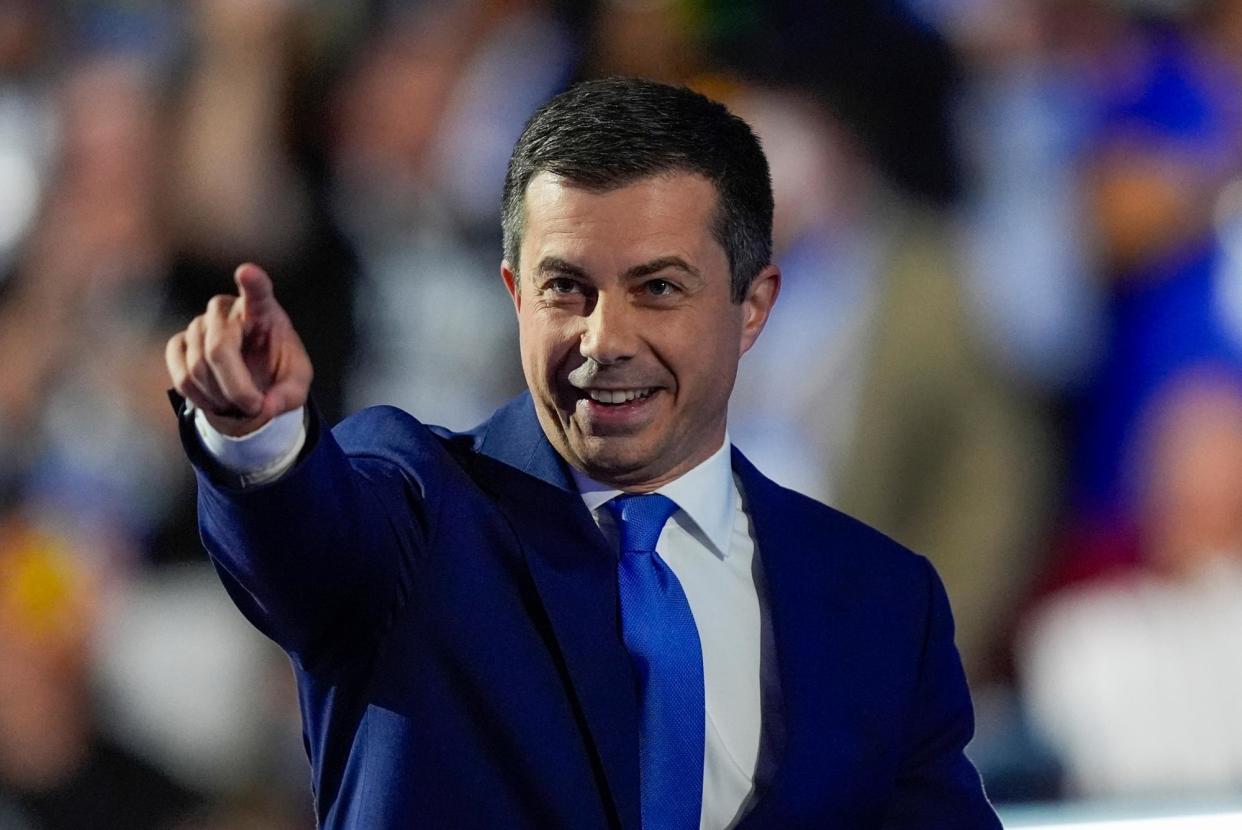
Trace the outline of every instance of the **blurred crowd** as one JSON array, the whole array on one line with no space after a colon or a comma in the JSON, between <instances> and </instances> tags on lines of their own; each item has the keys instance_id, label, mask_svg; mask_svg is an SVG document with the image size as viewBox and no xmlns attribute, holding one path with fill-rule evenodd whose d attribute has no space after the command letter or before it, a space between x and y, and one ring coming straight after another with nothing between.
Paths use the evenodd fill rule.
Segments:
<instances>
[{"instance_id":1,"label":"blurred crowd","mask_svg":"<svg viewBox=\"0 0 1242 830\"><path fill-rule=\"evenodd\" d=\"M769 155L777 201L775 246L786 279L774 319L741 367L729 437L770 476L864 519L932 559L947 582L979 722L971 753L996 801L1242 795L1242 301L1242 0L597 0L589 3L547 0L0 0L0 826L1 830L311 828L311 799L290 673L283 657L234 612L197 543L192 479L164 391L163 346L248 259L267 267L316 364L314 400L330 421L369 403L395 403L428 422L466 429L522 388L513 311L498 279L500 186L512 143L537 104L577 79L627 73L687 84L723 101L753 124Z\"/></svg>"}]
</instances>

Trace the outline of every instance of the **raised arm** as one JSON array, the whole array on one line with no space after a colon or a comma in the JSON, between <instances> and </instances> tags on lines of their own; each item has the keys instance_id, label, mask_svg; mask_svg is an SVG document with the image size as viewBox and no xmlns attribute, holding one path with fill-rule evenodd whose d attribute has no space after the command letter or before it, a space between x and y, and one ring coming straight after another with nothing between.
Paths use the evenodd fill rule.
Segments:
<instances>
[{"instance_id":1,"label":"raised arm","mask_svg":"<svg viewBox=\"0 0 1242 830\"><path fill-rule=\"evenodd\" d=\"M306 448L297 459L291 454L278 474L254 487L207 444L187 419L182 434L199 480L199 517L203 540L232 598L252 623L303 662L333 658L335 632L348 632L345 638L356 646L370 628L386 618L399 594L401 574L423 538L417 510L422 494L414 481L391 463L372 458L349 458L312 413L307 421ZM279 416L306 407L313 370L309 357L290 320L275 298L270 279L259 267L247 263L235 271L238 295L213 297L205 312L167 342L166 358L173 385L217 432L230 437L252 436Z\"/></svg>"}]
</instances>

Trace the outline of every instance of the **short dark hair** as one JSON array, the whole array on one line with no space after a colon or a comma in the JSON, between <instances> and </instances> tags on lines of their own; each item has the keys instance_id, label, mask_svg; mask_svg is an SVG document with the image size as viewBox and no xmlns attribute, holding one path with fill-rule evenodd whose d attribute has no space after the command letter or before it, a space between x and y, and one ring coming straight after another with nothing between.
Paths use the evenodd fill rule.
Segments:
<instances>
[{"instance_id":1,"label":"short dark hair","mask_svg":"<svg viewBox=\"0 0 1242 830\"><path fill-rule=\"evenodd\" d=\"M741 302L755 276L771 262L773 201L769 168L758 140L747 124L718 103L692 90L634 78L612 78L581 82L543 104L528 121L510 157L503 190L502 219L504 255L516 274L524 224L525 193L530 180L541 171L556 175L577 186L601 193L653 175L682 171L702 175L713 184L719 198L712 231L729 258L732 300Z\"/></svg>"}]
</instances>

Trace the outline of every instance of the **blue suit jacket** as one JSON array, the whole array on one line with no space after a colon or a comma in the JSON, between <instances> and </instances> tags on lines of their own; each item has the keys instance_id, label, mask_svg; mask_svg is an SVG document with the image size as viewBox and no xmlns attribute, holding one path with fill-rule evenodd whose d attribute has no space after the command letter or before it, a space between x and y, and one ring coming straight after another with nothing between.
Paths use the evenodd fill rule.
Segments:
<instances>
[{"instance_id":1,"label":"blue suit jacket","mask_svg":"<svg viewBox=\"0 0 1242 830\"><path fill-rule=\"evenodd\" d=\"M245 615L291 655L297 678L317 813L324 828L639 828L638 705L630 664L618 631L616 562L536 419L530 396L522 395L473 432L456 434L422 425L396 408L365 409L328 433L312 421L307 449L295 468L274 484L242 490L226 485L183 420L183 439L198 469L202 536L229 593ZM733 457L762 558L779 674L783 739L770 777L742 828L998 828L976 773L961 751L972 733L972 713L943 588L930 565L871 528L766 479L735 449Z\"/></svg>"}]
</instances>

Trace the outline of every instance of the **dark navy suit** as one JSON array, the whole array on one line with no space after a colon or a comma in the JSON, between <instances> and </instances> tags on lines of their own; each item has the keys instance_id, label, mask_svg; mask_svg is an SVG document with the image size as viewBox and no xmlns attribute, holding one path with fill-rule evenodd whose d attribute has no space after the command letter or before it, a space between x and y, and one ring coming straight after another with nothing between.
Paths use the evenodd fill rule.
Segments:
<instances>
[{"instance_id":1,"label":"dark navy suit","mask_svg":"<svg viewBox=\"0 0 1242 830\"><path fill-rule=\"evenodd\" d=\"M638 709L634 680L618 627L616 561L539 425L529 395L522 395L473 432L456 434L422 425L396 408L368 408L329 432L311 421L307 448L295 468L273 484L238 490L214 469L184 419L182 435L199 472L202 535L231 596L248 619L290 653L297 677L318 815L324 828L639 828ZM766 479L735 449L733 457L764 570L781 701L764 718L783 735L744 828L998 828L975 771L961 752L972 731L972 715L944 590L930 565L872 529Z\"/></svg>"}]
</instances>

